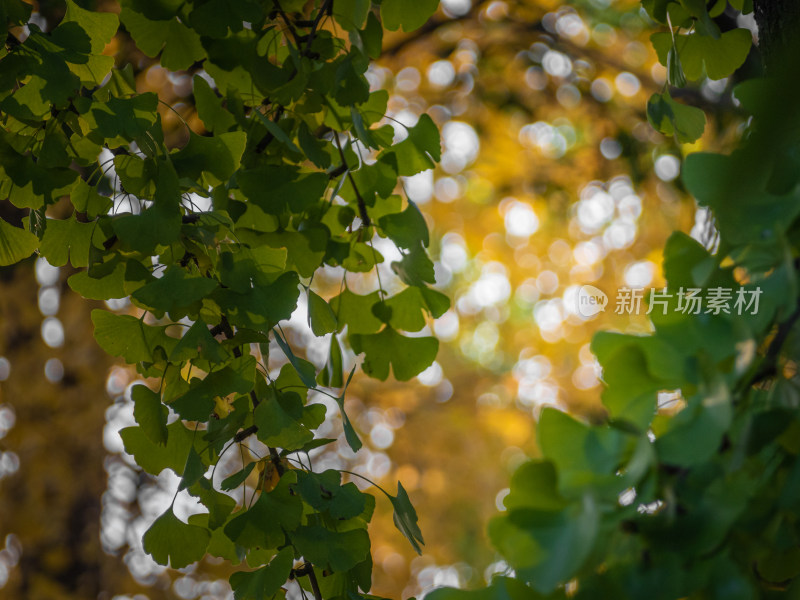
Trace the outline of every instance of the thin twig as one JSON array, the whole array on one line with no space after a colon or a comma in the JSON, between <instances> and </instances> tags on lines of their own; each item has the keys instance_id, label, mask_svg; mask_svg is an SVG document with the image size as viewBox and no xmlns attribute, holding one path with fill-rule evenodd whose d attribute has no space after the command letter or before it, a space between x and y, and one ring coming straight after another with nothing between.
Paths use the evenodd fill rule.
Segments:
<instances>
[{"instance_id":1,"label":"thin twig","mask_svg":"<svg viewBox=\"0 0 800 600\"><path fill-rule=\"evenodd\" d=\"M364 226L368 228L371 224L370 216L368 216L366 204L357 187L351 172L349 168L340 142L337 134L334 134L334 139L340 155L342 162L346 169L348 179L350 182L355 194L360 217Z\"/></svg>"}]
</instances>

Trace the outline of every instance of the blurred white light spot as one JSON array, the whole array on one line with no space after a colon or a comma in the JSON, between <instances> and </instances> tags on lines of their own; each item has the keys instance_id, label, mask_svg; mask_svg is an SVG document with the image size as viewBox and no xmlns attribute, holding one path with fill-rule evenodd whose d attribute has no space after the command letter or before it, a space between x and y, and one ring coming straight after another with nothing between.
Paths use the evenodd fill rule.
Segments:
<instances>
[{"instance_id":1,"label":"blurred white light spot","mask_svg":"<svg viewBox=\"0 0 800 600\"><path fill-rule=\"evenodd\" d=\"M573 372L572 381L576 388L580 390L586 390L591 389L599 385L597 369L594 365L582 365Z\"/></svg>"},{"instance_id":2,"label":"blurred white light spot","mask_svg":"<svg viewBox=\"0 0 800 600\"><path fill-rule=\"evenodd\" d=\"M570 75L572 71L572 63L568 56L560 52L552 50L548 50L542 58L542 65L545 71L552 76L564 78Z\"/></svg>"},{"instance_id":3,"label":"blurred white light spot","mask_svg":"<svg viewBox=\"0 0 800 600\"><path fill-rule=\"evenodd\" d=\"M495 503L497 510L501 511L505 510L504 500L508 496L510 492L510 488L504 488L498 492L495 499Z\"/></svg>"},{"instance_id":4,"label":"blurred white light spot","mask_svg":"<svg viewBox=\"0 0 800 600\"><path fill-rule=\"evenodd\" d=\"M601 142L600 147L600 151L604 158L611 160L618 158L622 152L622 145L615 139L606 137Z\"/></svg>"},{"instance_id":5,"label":"blurred white light spot","mask_svg":"<svg viewBox=\"0 0 800 600\"><path fill-rule=\"evenodd\" d=\"M553 332L560 328L564 317L561 305L562 302L560 298L557 299L541 301L534 306L534 319L541 330Z\"/></svg>"},{"instance_id":6,"label":"blurred white light spot","mask_svg":"<svg viewBox=\"0 0 800 600\"><path fill-rule=\"evenodd\" d=\"M481 307L486 307L503 302L508 299L511 293L511 288L510 283L507 277L505 267L500 262L490 262L483 267L481 277L471 286L469 295L476 304Z\"/></svg>"},{"instance_id":7,"label":"blurred white light spot","mask_svg":"<svg viewBox=\"0 0 800 600\"><path fill-rule=\"evenodd\" d=\"M658 157L655 162L654 166L656 174L663 181L668 182L677 178L680 172L680 162L678 158L669 154L665 154Z\"/></svg>"},{"instance_id":8,"label":"blurred white light spot","mask_svg":"<svg viewBox=\"0 0 800 600\"><path fill-rule=\"evenodd\" d=\"M460 327L459 319L457 314L454 310L449 310L434 322L434 331L436 335L441 341L446 342L454 340L458 335Z\"/></svg>"},{"instance_id":9,"label":"blurred white light spot","mask_svg":"<svg viewBox=\"0 0 800 600\"><path fill-rule=\"evenodd\" d=\"M394 434L391 428L384 424L377 424L370 430L370 439L373 446L379 449L385 449L391 446L394 440Z\"/></svg>"},{"instance_id":10,"label":"blurred white light spot","mask_svg":"<svg viewBox=\"0 0 800 600\"><path fill-rule=\"evenodd\" d=\"M13 427L16 421L16 416L12 407L8 405L0 405L0 438L4 437L9 430Z\"/></svg>"},{"instance_id":11,"label":"blurred white light spot","mask_svg":"<svg viewBox=\"0 0 800 600\"><path fill-rule=\"evenodd\" d=\"M652 281L655 274L655 265L650 261L642 261L631 264L626 268L624 277L626 285L632 288L641 288L649 285Z\"/></svg>"},{"instance_id":12,"label":"blurred white light spot","mask_svg":"<svg viewBox=\"0 0 800 600\"><path fill-rule=\"evenodd\" d=\"M534 66L527 69L525 76L526 84L532 89L538 91L544 90L547 85L547 77L540 67Z\"/></svg>"},{"instance_id":13,"label":"blurred white light spot","mask_svg":"<svg viewBox=\"0 0 800 600\"><path fill-rule=\"evenodd\" d=\"M441 262L452 271L457 273L463 270L466 266L469 258L467 253L465 241L458 233L449 233L443 236L440 257Z\"/></svg>"},{"instance_id":14,"label":"blurred white light spot","mask_svg":"<svg viewBox=\"0 0 800 600\"><path fill-rule=\"evenodd\" d=\"M536 380L540 380L549 376L552 370L552 363L546 356L540 355L530 356L530 351L523 351L520 359L513 368L513 375L519 379L526 378L531 378ZM524 358L527 354L528 358Z\"/></svg>"},{"instance_id":15,"label":"blurred white light spot","mask_svg":"<svg viewBox=\"0 0 800 600\"><path fill-rule=\"evenodd\" d=\"M402 69L398 72L395 78L395 87L404 92L410 92L416 90L420 84L421 78L419 71L414 66L410 66Z\"/></svg>"},{"instance_id":16,"label":"blurred white light spot","mask_svg":"<svg viewBox=\"0 0 800 600\"><path fill-rule=\"evenodd\" d=\"M433 169L427 170L404 178L404 186L409 199L418 204L425 204L429 202L433 194L434 189L433 176Z\"/></svg>"},{"instance_id":17,"label":"blurred white light spot","mask_svg":"<svg viewBox=\"0 0 800 600\"><path fill-rule=\"evenodd\" d=\"M434 186L434 194L437 200L444 203L450 203L460 198L462 194L461 187L458 181L451 177L442 177L437 179Z\"/></svg>"},{"instance_id":18,"label":"blurred white light spot","mask_svg":"<svg viewBox=\"0 0 800 600\"><path fill-rule=\"evenodd\" d=\"M618 249L626 248L631 245L635 238L637 231L636 224L622 220L615 220L603 233L603 240L606 245Z\"/></svg>"},{"instance_id":19,"label":"blurred white light spot","mask_svg":"<svg viewBox=\"0 0 800 600\"><path fill-rule=\"evenodd\" d=\"M492 321L483 321L478 325L473 333L473 343L482 350L490 350L494 349L499 341L499 332L497 327Z\"/></svg>"},{"instance_id":20,"label":"blurred white light spot","mask_svg":"<svg viewBox=\"0 0 800 600\"><path fill-rule=\"evenodd\" d=\"M573 254L576 263L583 266L590 266L599 261L602 257L602 251L599 245L591 241L585 241L577 244L574 249Z\"/></svg>"},{"instance_id":21,"label":"blurred white light spot","mask_svg":"<svg viewBox=\"0 0 800 600\"><path fill-rule=\"evenodd\" d=\"M508 16L509 8L506 2L498 0L490 3L485 12L487 17L492 20L496 21L500 20L505 17Z\"/></svg>"},{"instance_id":22,"label":"blurred white light spot","mask_svg":"<svg viewBox=\"0 0 800 600\"><path fill-rule=\"evenodd\" d=\"M478 136L474 129L467 123L456 121L448 121L442 129L442 138L445 150L442 156L441 164L443 169L450 174L458 173L474 161L478 156L480 145Z\"/></svg>"},{"instance_id":23,"label":"blurred white light spot","mask_svg":"<svg viewBox=\"0 0 800 600\"><path fill-rule=\"evenodd\" d=\"M441 366L438 362L434 361L430 367L429 367L417 376L418 381L423 385L430 387L438 385L442 381L443 373Z\"/></svg>"},{"instance_id":24,"label":"blurred white light spot","mask_svg":"<svg viewBox=\"0 0 800 600\"><path fill-rule=\"evenodd\" d=\"M35 267L35 276L40 286L51 286L58 282L60 269L49 264L49 262L43 257L41 257L36 260Z\"/></svg>"},{"instance_id":25,"label":"blurred white light spot","mask_svg":"<svg viewBox=\"0 0 800 600\"><path fill-rule=\"evenodd\" d=\"M520 130L519 137L521 144L538 147L544 155L550 158L559 158L565 154L568 146L567 140L559 128L553 127L551 124L541 121L523 126Z\"/></svg>"},{"instance_id":26,"label":"blurred white light spot","mask_svg":"<svg viewBox=\"0 0 800 600\"><path fill-rule=\"evenodd\" d=\"M556 31L562 36L572 38L574 42L580 45L585 45L589 39L589 33L580 16L575 13L566 13L558 18L556 25Z\"/></svg>"},{"instance_id":27,"label":"blurred white light spot","mask_svg":"<svg viewBox=\"0 0 800 600\"><path fill-rule=\"evenodd\" d=\"M114 367L110 371L106 381L106 391L113 399L124 392L129 380L129 375L126 370L118 367Z\"/></svg>"},{"instance_id":28,"label":"blurred white light spot","mask_svg":"<svg viewBox=\"0 0 800 600\"><path fill-rule=\"evenodd\" d=\"M56 287L44 287L39 289L38 298L38 305L41 313L46 316L50 316L54 315L58 312L60 300L60 293Z\"/></svg>"},{"instance_id":29,"label":"blurred white light spot","mask_svg":"<svg viewBox=\"0 0 800 600\"><path fill-rule=\"evenodd\" d=\"M184 195L182 205L191 211L196 212L204 212L210 210L212 206L212 199L209 197L205 197L195 193L189 193L188 195Z\"/></svg>"},{"instance_id":30,"label":"blurred white light spot","mask_svg":"<svg viewBox=\"0 0 800 600\"><path fill-rule=\"evenodd\" d=\"M545 270L539 274L536 280L537 287L541 293L548 294L552 294L558 289L559 281L557 274L549 270Z\"/></svg>"},{"instance_id":31,"label":"blurred white light spot","mask_svg":"<svg viewBox=\"0 0 800 600\"><path fill-rule=\"evenodd\" d=\"M0 357L0 381L5 381L9 378L11 369L11 365L9 360L4 357Z\"/></svg>"},{"instance_id":32,"label":"blurred white light spot","mask_svg":"<svg viewBox=\"0 0 800 600\"><path fill-rule=\"evenodd\" d=\"M129 300L126 296L126 298L112 299L105 300L105 305L112 311L119 311L123 309L129 305Z\"/></svg>"},{"instance_id":33,"label":"blurred white light spot","mask_svg":"<svg viewBox=\"0 0 800 600\"><path fill-rule=\"evenodd\" d=\"M547 381L540 381L528 379L523 379L519 381L517 393L521 404L536 409L546 405L555 406L559 406L558 391L558 387Z\"/></svg>"},{"instance_id":34,"label":"blurred white light spot","mask_svg":"<svg viewBox=\"0 0 800 600\"><path fill-rule=\"evenodd\" d=\"M472 6L471 0L442 0L441 5L446 14L451 17L458 17L466 15L470 10Z\"/></svg>"},{"instance_id":35,"label":"blurred white light spot","mask_svg":"<svg viewBox=\"0 0 800 600\"><path fill-rule=\"evenodd\" d=\"M18 455L10 451L0 453L0 478L2 478L14 474L19 469L20 461Z\"/></svg>"},{"instance_id":36,"label":"blurred white light spot","mask_svg":"<svg viewBox=\"0 0 800 600\"><path fill-rule=\"evenodd\" d=\"M631 97L637 94L641 87L639 80L636 76L628 72L621 72L615 79L615 85L620 94L626 97Z\"/></svg>"},{"instance_id":37,"label":"blurred white light spot","mask_svg":"<svg viewBox=\"0 0 800 600\"><path fill-rule=\"evenodd\" d=\"M442 403L446 402L451 399L454 391L454 386L448 379L444 379L436 388L436 402Z\"/></svg>"},{"instance_id":38,"label":"blurred white light spot","mask_svg":"<svg viewBox=\"0 0 800 600\"><path fill-rule=\"evenodd\" d=\"M408 137L408 128L415 126L419 119L419 115L411 110L405 109L393 115L393 120L390 121L390 125L394 128L394 134L393 143L398 143Z\"/></svg>"},{"instance_id":39,"label":"blurred white light spot","mask_svg":"<svg viewBox=\"0 0 800 600\"><path fill-rule=\"evenodd\" d=\"M427 77L430 83L436 87L446 87L452 84L455 78L456 73L453 64L447 60L440 60L431 64L428 68L427 73Z\"/></svg>"},{"instance_id":40,"label":"blurred white light spot","mask_svg":"<svg viewBox=\"0 0 800 600\"><path fill-rule=\"evenodd\" d=\"M601 77L593 81L590 87L591 94L597 101L605 103L611 99L613 95L613 89L608 79Z\"/></svg>"},{"instance_id":41,"label":"blurred white light spot","mask_svg":"<svg viewBox=\"0 0 800 600\"><path fill-rule=\"evenodd\" d=\"M392 467L391 461L385 453L381 452L374 452L369 457L365 465L365 467L369 477L378 479L386 475Z\"/></svg>"},{"instance_id":42,"label":"blurred white light spot","mask_svg":"<svg viewBox=\"0 0 800 600\"><path fill-rule=\"evenodd\" d=\"M540 295L535 279L529 278L522 282L517 288L515 293L518 301L525 304L532 304L539 300Z\"/></svg>"},{"instance_id":43,"label":"blurred white light spot","mask_svg":"<svg viewBox=\"0 0 800 600\"><path fill-rule=\"evenodd\" d=\"M642 209L641 198L634 194L628 194L619 201L617 205L617 211L622 218L632 221L638 218L641 214Z\"/></svg>"},{"instance_id":44,"label":"blurred white light spot","mask_svg":"<svg viewBox=\"0 0 800 600\"><path fill-rule=\"evenodd\" d=\"M592 37L598 45L606 47L610 46L615 42L617 37L616 30L611 26L605 23L600 23L593 28L592 33Z\"/></svg>"},{"instance_id":45,"label":"blurred white light spot","mask_svg":"<svg viewBox=\"0 0 800 600\"><path fill-rule=\"evenodd\" d=\"M63 326L60 320L55 317L48 317L43 322L41 328L41 335L44 341L49 347L56 348L62 346L64 343L65 336Z\"/></svg>"},{"instance_id":46,"label":"blurred white light spot","mask_svg":"<svg viewBox=\"0 0 800 600\"><path fill-rule=\"evenodd\" d=\"M526 203L514 200L505 213L504 220L506 230L508 234L517 237L529 237L539 229L539 220L531 206Z\"/></svg>"},{"instance_id":47,"label":"blurred white light spot","mask_svg":"<svg viewBox=\"0 0 800 600\"><path fill-rule=\"evenodd\" d=\"M62 380L64 373L64 368L62 362L56 358L50 358L45 364L44 370L46 379L52 383L57 383Z\"/></svg>"},{"instance_id":48,"label":"blurred white light spot","mask_svg":"<svg viewBox=\"0 0 800 600\"><path fill-rule=\"evenodd\" d=\"M556 94L557 101L566 108L574 108L581 102L581 94L577 87L571 84L566 84L559 87Z\"/></svg>"},{"instance_id":49,"label":"blurred white light spot","mask_svg":"<svg viewBox=\"0 0 800 600\"><path fill-rule=\"evenodd\" d=\"M636 498L636 491L632 488L628 488L619 494L618 501L621 506L628 506L632 504Z\"/></svg>"},{"instance_id":50,"label":"blurred white light spot","mask_svg":"<svg viewBox=\"0 0 800 600\"><path fill-rule=\"evenodd\" d=\"M594 192L584 198L578 203L577 210L577 215L579 224L582 230L587 233L592 233L600 229L613 217L615 207L613 198L607 193L601 190L594 190Z\"/></svg>"}]
</instances>

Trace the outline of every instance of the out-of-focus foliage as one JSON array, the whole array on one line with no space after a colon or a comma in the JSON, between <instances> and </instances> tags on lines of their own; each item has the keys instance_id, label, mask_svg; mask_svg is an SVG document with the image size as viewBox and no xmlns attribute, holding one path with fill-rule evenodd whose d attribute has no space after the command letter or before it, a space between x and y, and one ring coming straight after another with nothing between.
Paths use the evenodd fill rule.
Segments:
<instances>
[{"instance_id":1,"label":"out-of-focus foliage","mask_svg":"<svg viewBox=\"0 0 800 600\"><path fill-rule=\"evenodd\" d=\"M489 523L489 536L512 570L513 578L497 577L485 591L465 593L446 588L433 592L430 598L623 598L792 597L798 589L797 530L798 489L797 410L798 256L797 220L800 183L797 160L800 113L793 101L799 69L796 41L772 53L767 66L770 78L751 79L735 87L734 96L751 118L736 150L729 154L695 152L686 158L682 181L701 206L711 209L716 219L716 237L708 248L680 231L669 237L664 252L665 290L650 296L652 335L635 335L605 332L595 335L591 347L603 368L605 419L593 425L549 407L542 412L536 433L542 456L517 468L503 504L507 510ZM715 54L726 50L711 44L701 50L706 69L729 59ZM707 298L706 309L687 309L687 294ZM692 27L709 17L703 2ZM695 3L660 4L677 10Z\"/></svg>"}]
</instances>

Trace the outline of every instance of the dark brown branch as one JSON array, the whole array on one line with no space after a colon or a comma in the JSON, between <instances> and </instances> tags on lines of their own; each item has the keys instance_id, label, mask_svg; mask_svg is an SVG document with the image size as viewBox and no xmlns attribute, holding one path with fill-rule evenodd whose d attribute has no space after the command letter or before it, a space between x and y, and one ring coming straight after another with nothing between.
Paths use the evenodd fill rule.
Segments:
<instances>
[{"instance_id":1,"label":"dark brown branch","mask_svg":"<svg viewBox=\"0 0 800 600\"><path fill-rule=\"evenodd\" d=\"M311 23L311 28L308 34L304 36L299 36L296 32L289 18L280 6L279 2L276 0L275 5L282 18L291 32L297 46L298 51L302 57L308 57L319 26L325 14L329 11L332 6L332 0L326 0L320 8L315 18ZM262 153L275 137L269 131L259 142L255 148L255 153ZM285 108L279 105L272 120L276 125L283 115ZM297 71L296 68L288 80L292 80L296 75ZM302 48L302 42L306 41L305 48Z\"/></svg>"},{"instance_id":2,"label":"dark brown branch","mask_svg":"<svg viewBox=\"0 0 800 600\"><path fill-rule=\"evenodd\" d=\"M301 44L297 33L294 27L292 22L287 15L280 4L279 0L273 0L275 6L278 12L284 21L291 34L295 41L295 43L299 50Z\"/></svg>"},{"instance_id":3,"label":"dark brown branch","mask_svg":"<svg viewBox=\"0 0 800 600\"><path fill-rule=\"evenodd\" d=\"M773 377L778 373L778 361L781 350L796 323L800 317L800 304L790 316L790 317L779 325L778 330L771 342L764 357L761 362L757 371L748 381L744 389L746 390L757 384Z\"/></svg>"},{"instance_id":4,"label":"dark brown branch","mask_svg":"<svg viewBox=\"0 0 800 600\"><path fill-rule=\"evenodd\" d=\"M269 144L274 138L273 133L269 132L261 139L255 148L255 153L260 153L264 151ZM282 116L284 111L284 107L279 105L272 120L276 125Z\"/></svg>"},{"instance_id":5,"label":"dark brown branch","mask_svg":"<svg viewBox=\"0 0 800 600\"><path fill-rule=\"evenodd\" d=\"M233 439L234 443L238 443L244 440L251 435L258 431L258 427L255 425L251 425L236 434Z\"/></svg>"},{"instance_id":6,"label":"dark brown branch","mask_svg":"<svg viewBox=\"0 0 800 600\"><path fill-rule=\"evenodd\" d=\"M307 41L305 49L303 52L303 56L308 56L319 26L324 15L332 10L332 0L325 0L312 23L311 28L307 37Z\"/></svg>"},{"instance_id":7,"label":"dark brown branch","mask_svg":"<svg viewBox=\"0 0 800 600\"><path fill-rule=\"evenodd\" d=\"M337 167L328 173L329 179L334 179L346 172L348 168L346 164L342 164Z\"/></svg>"},{"instance_id":8,"label":"dark brown branch","mask_svg":"<svg viewBox=\"0 0 800 600\"><path fill-rule=\"evenodd\" d=\"M322 595L315 573L313 566L308 562L308 575L314 596L316 600L322 600Z\"/></svg>"},{"instance_id":9,"label":"dark brown branch","mask_svg":"<svg viewBox=\"0 0 800 600\"><path fill-rule=\"evenodd\" d=\"M365 227L369 227L371 225L371 221L367 211L366 204L357 187L351 172L349 169L343 149L339 140L338 135L334 134L334 138L342 161L342 166L346 169L348 178L355 194L360 217L362 222Z\"/></svg>"}]
</instances>

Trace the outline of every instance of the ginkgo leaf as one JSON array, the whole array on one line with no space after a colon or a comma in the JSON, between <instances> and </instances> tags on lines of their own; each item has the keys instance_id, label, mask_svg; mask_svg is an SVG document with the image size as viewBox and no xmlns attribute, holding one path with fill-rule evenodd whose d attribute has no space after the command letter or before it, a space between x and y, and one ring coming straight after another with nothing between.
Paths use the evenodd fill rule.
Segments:
<instances>
[{"instance_id":1,"label":"ginkgo leaf","mask_svg":"<svg viewBox=\"0 0 800 600\"><path fill-rule=\"evenodd\" d=\"M379 225L392 240L401 248L410 249L416 246L421 242L426 248L429 244L429 237L427 225L424 218L415 203L409 200L408 206L403 212L386 215L380 218Z\"/></svg>"},{"instance_id":2,"label":"ginkgo leaf","mask_svg":"<svg viewBox=\"0 0 800 600\"><path fill-rule=\"evenodd\" d=\"M406 381L419 374L432 364L438 351L438 340L433 337L406 337L398 333L390 327L386 327L380 333L367 335L356 334L350 336L351 345L357 354L364 353L365 357L362 367L365 373L380 380L384 380L388 377L390 364L395 378L400 381Z\"/></svg>"},{"instance_id":3,"label":"ginkgo leaf","mask_svg":"<svg viewBox=\"0 0 800 600\"><path fill-rule=\"evenodd\" d=\"M206 524L212 531L219 528L226 523L227 518L234 509L236 505L236 501L229 496L216 490L210 480L202 477L187 489L191 495L197 497L204 506L209 509L208 519Z\"/></svg>"},{"instance_id":4,"label":"ginkgo leaf","mask_svg":"<svg viewBox=\"0 0 800 600\"><path fill-rule=\"evenodd\" d=\"M667 135L675 135L680 143L692 143L701 137L705 128L705 115L701 109L679 103L672 99L667 90L662 94L654 94L648 102L647 107L648 120L655 129Z\"/></svg>"},{"instance_id":5,"label":"ginkgo leaf","mask_svg":"<svg viewBox=\"0 0 800 600\"><path fill-rule=\"evenodd\" d=\"M222 133L228 131L236 122L234 116L229 112L223 108L221 99L218 98L206 80L199 76L195 76L193 80L193 89L198 115L205 125L208 130L217 133Z\"/></svg>"},{"instance_id":6,"label":"ginkgo leaf","mask_svg":"<svg viewBox=\"0 0 800 600\"><path fill-rule=\"evenodd\" d=\"M39 239L33 234L17 227L15 227L0 219L0 266L6 266L14 264L28 257L36 250L39 245Z\"/></svg>"},{"instance_id":7,"label":"ginkgo leaf","mask_svg":"<svg viewBox=\"0 0 800 600\"><path fill-rule=\"evenodd\" d=\"M139 466L152 475L157 475L164 469L169 468L177 474L182 474L190 450L193 442L193 433L178 421L167 426L166 444L162 445L151 439L142 426L125 428L120 431L120 435L123 441L125 451L133 456Z\"/></svg>"},{"instance_id":8,"label":"ginkgo leaf","mask_svg":"<svg viewBox=\"0 0 800 600\"><path fill-rule=\"evenodd\" d=\"M225 527L225 534L237 544L246 548L274 548L281 544L285 538L284 533L294 531L300 524L303 511L303 504L299 497L291 492L290 486L296 482L296 474L287 471L272 491L261 493L257 501L248 509L238 512Z\"/></svg>"},{"instance_id":9,"label":"ginkgo leaf","mask_svg":"<svg viewBox=\"0 0 800 600\"><path fill-rule=\"evenodd\" d=\"M337 329L337 317L330 305L315 292L308 290L308 320L311 328L315 335L320 336L333 332Z\"/></svg>"},{"instance_id":10,"label":"ginkgo leaf","mask_svg":"<svg viewBox=\"0 0 800 600\"><path fill-rule=\"evenodd\" d=\"M356 529L340 532L333 531L320 526L313 525L299 527L292 536L293 542L301 553L309 560L318 565L335 573L346 571L354 567L366 558L370 549L369 537L366 531L362 529Z\"/></svg>"},{"instance_id":11,"label":"ginkgo leaf","mask_svg":"<svg viewBox=\"0 0 800 600\"><path fill-rule=\"evenodd\" d=\"M167 444L168 431L167 426L168 409L162 404L160 394L154 392L144 385L135 385L131 391L131 397L134 402L134 417L144 433L153 442L163 446Z\"/></svg>"},{"instance_id":12,"label":"ginkgo leaf","mask_svg":"<svg viewBox=\"0 0 800 600\"><path fill-rule=\"evenodd\" d=\"M151 555L156 562L163 565L168 565L175 569L182 568L203 558L211 538L210 532L205 528L184 523L177 518L170 507L153 524L143 536L143 544L145 552Z\"/></svg>"},{"instance_id":13,"label":"ginkgo leaf","mask_svg":"<svg viewBox=\"0 0 800 600\"><path fill-rule=\"evenodd\" d=\"M167 336L164 332L164 327L157 327L145 324L142 320L129 315L118 315L102 310L93 310L91 316L95 328L94 335L99 345L108 353L114 356L121 356L129 363L153 360L153 353L158 347L171 348L177 341Z\"/></svg>"},{"instance_id":14,"label":"ginkgo leaf","mask_svg":"<svg viewBox=\"0 0 800 600\"><path fill-rule=\"evenodd\" d=\"M192 305L211 293L218 285L216 281L210 278L190 274L185 269L175 266L166 269L161 277L145 285L132 294L132 297L148 309L166 312L172 312Z\"/></svg>"},{"instance_id":15,"label":"ginkgo leaf","mask_svg":"<svg viewBox=\"0 0 800 600\"><path fill-rule=\"evenodd\" d=\"M411 3L404 0L384 0L381 4L381 17L385 28L393 31L402 28L403 31L409 32L419 28L428 20L438 7L439 0L424 0L417 2Z\"/></svg>"},{"instance_id":16,"label":"ginkgo leaf","mask_svg":"<svg viewBox=\"0 0 800 600\"><path fill-rule=\"evenodd\" d=\"M418 518L415 509L411 503L407 493L400 482L398 480L398 488L396 496L388 496L391 502L394 510L393 519L396 526L403 534L418 554L421 554L420 544L424 544L423 537L418 525Z\"/></svg>"},{"instance_id":17,"label":"ginkgo leaf","mask_svg":"<svg viewBox=\"0 0 800 600\"><path fill-rule=\"evenodd\" d=\"M271 560L269 564L253 572L238 572L230 575L230 583L234 593L234 600L262 600L272 597L288 579L293 564L294 554L290 546L283 549Z\"/></svg>"}]
</instances>

